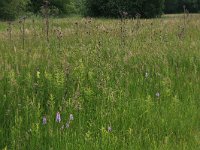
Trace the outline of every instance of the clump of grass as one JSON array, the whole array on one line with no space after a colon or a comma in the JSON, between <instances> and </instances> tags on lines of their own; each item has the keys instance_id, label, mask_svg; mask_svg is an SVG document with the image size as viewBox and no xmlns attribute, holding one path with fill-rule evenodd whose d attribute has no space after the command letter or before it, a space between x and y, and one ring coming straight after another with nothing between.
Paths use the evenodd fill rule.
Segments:
<instances>
[{"instance_id":1,"label":"clump of grass","mask_svg":"<svg viewBox=\"0 0 200 150\"><path fill-rule=\"evenodd\" d=\"M181 39L183 39L185 37L187 25L189 22L188 21L189 15L189 11L187 10L185 4L183 7L184 12L183 19L183 23L184 24L180 25L179 30L180 30L178 34L178 38Z\"/></svg>"},{"instance_id":2,"label":"clump of grass","mask_svg":"<svg viewBox=\"0 0 200 150\"><path fill-rule=\"evenodd\" d=\"M8 25L8 26L7 30L10 43L11 43L12 39L12 24L9 20Z\"/></svg>"},{"instance_id":3,"label":"clump of grass","mask_svg":"<svg viewBox=\"0 0 200 150\"><path fill-rule=\"evenodd\" d=\"M61 41L63 37L63 34L61 28L57 28L56 31L56 36L58 40L59 49L61 49Z\"/></svg>"},{"instance_id":4,"label":"clump of grass","mask_svg":"<svg viewBox=\"0 0 200 150\"><path fill-rule=\"evenodd\" d=\"M50 1L46 0L44 2L44 4L42 8L42 12L45 19L45 25L46 39L47 43L49 43L49 15L50 11L49 6L49 2Z\"/></svg>"},{"instance_id":5,"label":"clump of grass","mask_svg":"<svg viewBox=\"0 0 200 150\"><path fill-rule=\"evenodd\" d=\"M141 25L140 22L141 14L137 13L135 17L136 17L136 30L138 31Z\"/></svg>"},{"instance_id":6,"label":"clump of grass","mask_svg":"<svg viewBox=\"0 0 200 150\"><path fill-rule=\"evenodd\" d=\"M35 39L37 35L35 24L35 19L32 19L32 25L34 37Z\"/></svg>"},{"instance_id":7,"label":"clump of grass","mask_svg":"<svg viewBox=\"0 0 200 150\"><path fill-rule=\"evenodd\" d=\"M121 24L121 28L120 26L121 30L121 45L124 46L126 42L125 40L126 38L126 20L128 16L128 13L124 11L120 11L119 14L120 12L120 16L121 20L120 18Z\"/></svg>"},{"instance_id":8,"label":"clump of grass","mask_svg":"<svg viewBox=\"0 0 200 150\"><path fill-rule=\"evenodd\" d=\"M22 16L24 17L21 17L19 21L21 34L22 43L22 47L24 50L25 46L25 26L26 16Z\"/></svg>"}]
</instances>

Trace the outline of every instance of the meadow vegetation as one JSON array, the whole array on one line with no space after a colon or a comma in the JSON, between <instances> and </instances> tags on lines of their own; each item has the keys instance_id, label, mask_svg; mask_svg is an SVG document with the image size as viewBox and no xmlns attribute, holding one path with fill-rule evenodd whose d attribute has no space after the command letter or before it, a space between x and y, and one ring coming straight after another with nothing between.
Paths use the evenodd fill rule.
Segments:
<instances>
[{"instance_id":1,"label":"meadow vegetation","mask_svg":"<svg viewBox=\"0 0 200 150\"><path fill-rule=\"evenodd\" d=\"M80 150L99 149L105 150L118 149L198 149L200 145L200 61L200 15L180 15L175 18L170 16L157 19L113 19L71 18L55 19L49 18L49 28L48 41L45 21L40 18L23 18L10 23L0 22L0 149L39 149L64 149Z\"/></svg>"}]
</instances>

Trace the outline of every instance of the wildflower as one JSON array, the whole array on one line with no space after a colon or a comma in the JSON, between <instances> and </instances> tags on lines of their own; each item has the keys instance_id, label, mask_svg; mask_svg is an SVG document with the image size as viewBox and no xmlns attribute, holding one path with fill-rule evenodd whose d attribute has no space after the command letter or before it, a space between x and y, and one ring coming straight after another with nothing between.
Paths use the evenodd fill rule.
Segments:
<instances>
[{"instance_id":1,"label":"wildflower","mask_svg":"<svg viewBox=\"0 0 200 150\"><path fill-rule=\"evenodd\" d=\"M70 114L70 118L69 119L70 121L74 120L73 114Z\"/></svg>"},{"instance_id":2,"label":"wildflower","mask_svg":"<svg viewBox=\"0 0 200 150\"><path fill-rule=\"evenodd\" d=\"M145 76L146 79L148 77L148 73L146 71Z\"/></svg>"},{"instance_id":3,"label":"wildflower","mask_svg":"<svg viewBox=\"0 0 200 150\"><path fill-rule=\"evenodd\" d=\"M158 97L160 97L160 93L158 91L156 94L156 97L160 98Z\"/></svg>"},{"instance_id":4,"label":"wildflower","mask_svg":"<svg viewBox=\"0 0 200 150\"><path fill-rule=\"evenodd\" d=\"M111 132L112 130L111 126L108 126L108 132Z\"/></svg>"},{"instance_id":5,"label":"wildflower","mask_svg":"<svg viewBox=\"0 0 200 150\"><path fill-rule=\"evenodd\" d=\"M128 12L122 12L122 14L124 17L128 16Z\"/></svg>"},{"instance_id":6,"label":"wildflower","mask_svg":"<svg viewBox=\"0 0 200 150\"><path fill-rule=\"evenodd\" d=\"M68 121L66 124L66 128L69 128L70 125Z\"/></svg>"},{"instance_id":7,"label":"wildflower","mask_svg":"<svg viewBox=\"0 0 200 150\"><path fill-rule=\"evenodd\" d=\"M61 130L65 129L64 128L64 125L62 125Z\"/></svg>"},{"instance_id":8,"label":"wildflower","mask_svg":"<svg viewBox=\"0 0 200 150\"><path fill-rule=\"evenodd\" d=\"M43 125L47 124L47 119L45 115L43 118Z\"/></svg>"},{"instance_id":9,"label":"wildflower","mask_svg":"<svg viewBox=\"0 0 200 150\"><path fill-rule=\"evenodd\" d=\"M57 112L56 117L56 122L60 123L61 121L61 117L59 112Z\"/></svg>"}]
</instances>

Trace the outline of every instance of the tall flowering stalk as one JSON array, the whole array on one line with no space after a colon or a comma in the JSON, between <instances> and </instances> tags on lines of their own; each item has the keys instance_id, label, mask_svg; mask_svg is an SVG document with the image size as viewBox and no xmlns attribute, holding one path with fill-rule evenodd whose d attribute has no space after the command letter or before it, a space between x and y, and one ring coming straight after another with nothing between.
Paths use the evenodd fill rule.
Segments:
<instances>
[{"instance_id":1,"label":"tall flowering stalk","mask_svg":"<svg viewBox=\"0 0 200 150\"><path fill-rule=\"evenodd\" d=\"M73 114L70 114L69 116L69 120L67 121L65 126L67 127L65 128L69 128L70 126L71 121L75 120L74 119L74 118Z\"/></svg>"},{"instance_id":2,"label":"tall flowering stalk","mask_svg":"<svg viewBox=\"0 0 200 150\"><path fill-rule=\"evenodd\" d=\"M111 132L112 131L112 127L110 126L108 126L108 132Z\"/></svg>"},{"instance_id":3,"label":"tall flowering stalk","mask_svg":"<svg viewBox=\"0 0 200 150\"><path fill-rule=\"evenodd\" d=\"M47 123L47 119L45 115L43 118L43 125L46 125Z\"/></svg>"},{"instance_id":4,"label":"tall flowering stalk","mask_svg":"<svg viewBox=\"0 0 200 150\"><path fill-rule=\"evenodd\" d=\"M69 120L72 121L74 120L74 118L73 114L70 114Z\"/></svg>"},{"instance_id":5,"label":"tall flowering stalk","mask_svg":"<svg viewBox=\"0 0 200 150\"><path fill-rule=\"evenodd\" d=\"M61 117L60 112L57 112L56 117L56 122L60 123L61 121Z\"/></svg>"}]
</instances>

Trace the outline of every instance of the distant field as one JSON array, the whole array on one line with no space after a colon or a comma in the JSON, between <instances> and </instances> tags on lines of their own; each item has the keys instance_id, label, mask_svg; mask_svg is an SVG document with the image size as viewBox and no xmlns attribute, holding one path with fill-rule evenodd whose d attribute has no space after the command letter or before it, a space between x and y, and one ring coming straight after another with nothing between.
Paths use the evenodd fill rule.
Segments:
<instances>
[{"instance_id":1,"label":"distant field","mask_svg":"<svg viewBox=\"0 0 200 150\"><path fill-rule=\"evenodd\" d=\"M110 150L114 149L118 150L151 149L167 150L176 149L199 149L200 145L200 14L186 16L182 15L167 15L159 19L144 20L127 20L78 18L49 19L49 41L47 35L45 21L39 18L28 18L25 22L13 21L10 26L5 22L0 22L0 149L37 150L49 149L64 150L88 150L93 149Z\"/></svg>"}]
</instances>

